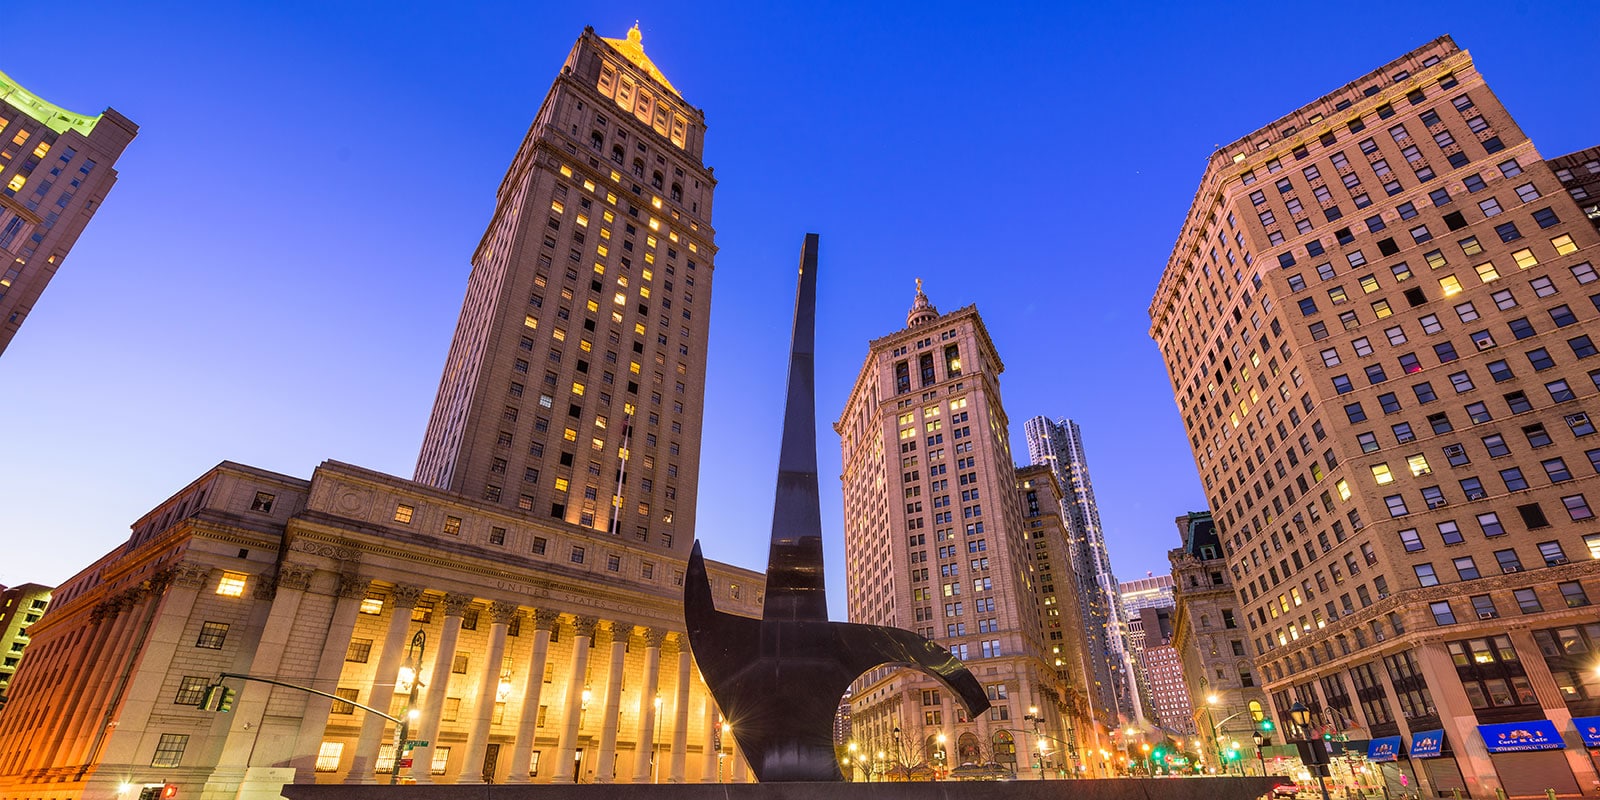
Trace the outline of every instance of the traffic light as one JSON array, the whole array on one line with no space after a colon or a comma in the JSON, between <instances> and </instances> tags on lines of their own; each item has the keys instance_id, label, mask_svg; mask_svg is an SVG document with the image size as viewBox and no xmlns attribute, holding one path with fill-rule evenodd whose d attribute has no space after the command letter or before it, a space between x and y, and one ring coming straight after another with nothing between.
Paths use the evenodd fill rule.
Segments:
<instances>
[{"instance_id":1,"label":"traffic light","mask_svg":"<svg viewBox=\"0 0 1600 800\"><path fill-rule=\"evenodd\" d=\"M1331 742L1333 739L1333 734L1329 732L1325 732L1320 736L1324 742Z\"/></svg>"},{"instance_id":2,"label":"traffic light","mask_svg":"<svg viewBox=\"0 0 1600 800\"><path fill-rule=\"evenodd\" d=\"M161 800L172 800L178 796L178 789L177 785L168 783L163 785L160 795Z\"/></svg>"},{"instance_id":3,"label":"traffic light","mask_svg":"<svg viewBox=\"0 0 1600 800\"><path fill-rule=\"evenodd\" d=\"M1275 730L1275 726L1272 720L1264 718L1258 723L1259 730L1265 733L1270 733Z\"/></svg>"},{"instance_id":4,"label":"traffic light","mask_svg":"<svg viewBox=\"0 0 1600 800\"><path fill-rule=\"evenodd\" d=\"M203 710L221 713L227 713L231 711L236 695L235 691L223 684L212 684L207 687L199 707Z\"/></svg>"}]
</instances>

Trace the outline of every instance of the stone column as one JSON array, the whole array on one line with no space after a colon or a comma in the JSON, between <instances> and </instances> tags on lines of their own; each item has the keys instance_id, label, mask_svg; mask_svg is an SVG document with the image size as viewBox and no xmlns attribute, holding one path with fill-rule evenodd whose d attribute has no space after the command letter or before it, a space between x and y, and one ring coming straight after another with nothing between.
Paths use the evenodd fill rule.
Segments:
<instances>
[{"instance_id":1,"label":"stone column","mask_svg":"<svg viewBox=\"0 0 1600 800\"><path fill-rule=\"evenodd\" d=\"M396 679L410 635L411 612L421 597L423 589L414 585L396 584L389 594L388 600L391 616L374 674L373 682L365 704L386 712L391 707ZM374 767L387 723L383 718L373 714L365 714L345 784L376 784Z\"/></svg>"},{"instance_id":2,"label":"stone column","mask_svg":"<svg viewBox=\"0 0 1600 800\"><path fill-rule=\"evenodd\" d=\"M465 759L458 783L487 783L482 768L486 753L502 669L508 628L517 611L516 604L494 601L488 606L492 621L488 646L480 676L477 698L473 710L473 722L469 734Z\"/></svg>"},{"instance_id":3,"label":"stone column","mask_svg":"<svg viewBox=\"0 0 1600 800\"><path fill-rule=\"evenodd\" d=\"M103 722L116 674L126 661L146 605L155 603L159 600L143 589L131 589L107 601L116 618L111 630L103 661L91 667L89 692L78 719L65 721L71 733L67 746L67 758L61 763L81 765L100 726Z\"/></svg>"},{"instance_id":4,"label":"stone column","mask_svg":"<svg viewBox=\"0 0 1600 800\"><path fill-rule=\"evenodd\" d=\"M671 750L671 767L668 781L672 783L684 783L686 779L686 764L692 671L692 660L684 634L680 633L675 635L678 652L677 684Z\"/></svg>"},{"instance_id":5,"label":"stone column","mask_svg":"<svg viewBox=\"0 0 1600 800\"><path fill-rule=\"evenodd\" d=\"M1455 747L1455 756L1466 786L1470 797L1492 796L1499 787L1498 778L1491 766L1492 762L1476 728L1477 720L1444 642L1440 638L1417 642L1413 651L1441 719L1442 726L1448 732Z\"/></svg>"},{"instance_id":6,"label":"stone column","mask_svg":"<svg viewBox=\"0 0 1600 800\"><path fill-rule=\"evenodd\" d=\"M708 689L704 698L702 714L704 724L703 759L701 782L711 783L721 780L718 774L719 758L717 743L717 718L715 702Z\"/></svg>"},{"instance_id":7,"label":"stone column","mask_svg":"<svg viewBox=\"0 0 1600 800\"><path fill-rule=\"evenodd\" d=\"M551 779L553 783L574 783L576 747L579 735L580 715L582 711L584 684L587 670L589 650L597 621L591 617L577 617L574 621L575 630L573 649L567 683L556 762Z\"/></svg>"},{"instance_id":8,"label":"stone column","mask_svg":"<svg viewBox=\"0 0 1600 800\"><path fill-rule=\"evenodd\" d=\"M559 621L559 613L548 609L540 609L535 612L532 650L529 658L524 688L522 705L507 783L527 783L532 766L532 755L537 734L538 715L551 631Z\"/></svg>"},{"instance_id":9,"label":"stone column","mask_svg":"<svg viewBox=\"0 0 1600 800\"><path fill-rule=\"evenodd\" d=\"M1562 752L1580 786L1600 776L1600 771L1571 724L1572 715L1531 631L1525 627L1514 627L1507 631L1545 715L1554 725L1568 745Z\"/></svg>"},{"instance_id":10,"label":"stone column","mask_svg":"<svg viewBox=\"0 0 1600 800\"><path fill-rule=\"evenodd\" d=\"M612 621L610 625L611 642L601 736L595 782L600 783L610 783L615 779L616 767L616 747L618 735L622 680L628 640L632 632L632 626Z\"/></svg>"},{"instance_id":11,"label":"stone column","mask_svg":"<svg viewBox=\"0 0 1600 800\"><path fill-rule=\"evenodd\" d=\"M749 783L748 768L747 763L743 756L742 750L735 746L730 748L730 753L729 758L732 762L731 770L732 774L731 782L736 783Z\"/></svg>"},{"instance_id":12,"label":"stone column","mask_svg":"<svg viewBox=\"0 0 1600 800\"><path fill-rule=\"evenodd\" d=\"M371 583L366 578L340 574L334 588L336 598L325 639L311 686L321 688L336 687L341 675L362 602ZM315 763L333 702L330 698L307 694L305 708L296 741L295 754L291 759L296 783L315 783Z\"/></svg>"},{"instance_id":13,"label":"stone column","mask_svg":"<svg viewBox=\"0 0 1600 800\"><path fill-rule=\"evenodd\" d=\"M268 764L286 762L291 753L279 749L295 743L282 736L264 735L263 727L269 702L275 694L299 702L305 695L299 692L255 682L244 682L238 689L238 697L221 753L203 791L207 793L237 794L241 783L254 784L271 781L276 777L292 780L292 768L254 770L250 780L246 781L246 771L255 757ZM301 607L315 570L311 565L285 562L279 567L274 586L263 585L271 599L270 609L246 673L299 683L305 680L305 676L284 673L284 656L289 651L291 638L302 613Z\"/></svg>"},{"instance_id":14,"label":"stone column","mask_svg":"<svg viewBox=\"0 0 1600 800\"><path fill-rule=\"evenodd\" d=\"M427 746L415 748L410 753L413 763L409 773L417 784L433 783L432 758L442 719L442 709L448 694L463 616L473 599L468 595L448 593L443 596L443 617L437 643L431 648L434 654L429 671L425 674L421 663L411 665L423 696L419 709L419 718L410 731L411 739L430 742Z\"/></svg>"},{"instance_id":15,"label":"stone column","mask_svg":"<svg viewBox=\"0 0 1600 800\"><path fill-rule=\"evenodd\" d=\"M93 701L93 696L87 690L97 677L95 671L99 666L108 642L113 639L119 619L119 605L104 600L91 610L91 629L76 649L80 653L73 659L74 663L66 684L70 689L70 696L49 722L39 729L46 735L41 743L45 753L41 764L55 764L55 754L71 741L67 730L77 726L81 719L77 713L81 704Z\"/></svg>"},{"instance_id":16,"label":"stone column","mask_svg":"<svg viewBox=\"0 0 1600 800\"><path fill-rule=\"evenodd\" d=\"M195 642L186 635L186 629L199 595L210 583L210 567L185 561L173 569L165 593L154 588L140 613L133 645L127 650L128 670L113 681L107 709L115 712L116 732L124 735L105 734L103 747L97 752L90 751L99 763L134 763L136 749L150 717L162 699L170 707L170 698L160 698L168 670L180 652L192 652ZM243 630L236 630L233 635L243 636ZM103 724L111 720L102 719L96 724ZM241 597L237 602L249 603Z\"/></svg>"},{"instance_id":17,"label":"stone column","mask_svg":"<svg viewBox=\"0 0 1600 800\"><path fill-rule=\"evenodd\" d=\"M659 710L657 704L660 699L658 695L661 648L667 632L647 627L644 632L647 646L644 679L639 698L638 723L635 736L636 748L632 783L650 783L655 776L657 742L656 715Z\"/></svg>"}]
</instances>

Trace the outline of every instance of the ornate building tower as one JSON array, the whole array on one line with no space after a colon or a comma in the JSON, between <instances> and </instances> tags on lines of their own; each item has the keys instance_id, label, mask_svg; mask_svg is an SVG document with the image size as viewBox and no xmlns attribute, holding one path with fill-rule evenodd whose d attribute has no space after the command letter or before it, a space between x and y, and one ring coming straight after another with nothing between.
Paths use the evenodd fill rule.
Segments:
<instances>
[{"instance_id":1,"label":"ornate building tower","mask_svg":"<svg viewBox=\"0 0 1600 800\"><path fill-rule=\"evenodd\" d=\"M575 44L497 192L496 211L474 256L467 291L417 466L415 479L537 517L615 534L630 541L686 555L693 531L712 273L713 235L710 223L714 177L701 161L705 125L702 113L688 104L646 55L636 25L624 39L603 39L588 28Z\"/></svg>"},{"instance_id":2,"label":"ornate building tower","mask_svg":"<svg viewBox=\"0 0 1600 800\"><path fill-rule=\"evenodd\" d=\"M855 736L872 754L884 751L885 769L934 770L992 760L1028 772L1027 756L1018 764L1017 754L1032 743L1031 709L1054 704L1061 693L1042 637L1040 612L1008 438L1008 421L1000 402L998 376L1004 367L974 306L941 315L922 291L920 284L904 330L871 341L866 361L835 429L841 438L850 621L913 629L953 651L985 683L993 706L984 719L967 720L938 684L915 673L886 669L869 673L856 685L852 722Z\"/></svg>"}]
</instances>

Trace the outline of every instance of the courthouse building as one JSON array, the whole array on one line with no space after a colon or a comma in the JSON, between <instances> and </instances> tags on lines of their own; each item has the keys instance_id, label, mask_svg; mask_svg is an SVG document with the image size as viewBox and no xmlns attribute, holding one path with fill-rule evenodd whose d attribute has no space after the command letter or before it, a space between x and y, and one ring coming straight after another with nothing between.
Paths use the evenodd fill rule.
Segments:
<instances>
[{"instance_id":1,"label":"courthouse building","mask_svg":"<svg viewBox=\"0 0 1600 800\"><path fill-rule=\"evenodd\" d=\"M692 539L711 275L710 176L700 163L704 122L645 56L636 27L625 39L580 36L499 189L495 216L479 250L414 482L330 460L305 480L224 461L134 523L131 539L61 586L47 615L30 629L32 644L0 719L0 800L138 796L147 786L176 785L180 797L273 797L284 782L447 782L663 782L743 780L748 774L687 649L682 614L684 563ZM723 611L759 615L764 575L712 563L713 590ZM228 679L239 695L230 713L196 707L223 672L270 678L331 694ZM408 718L412 748L398 752L396 726L363 706Z\"/></svg>"},{"instance_id":2,"label":"courthouse building","mask_svg":"<svg viewBox=\"0 0 1600 800\"><path fill-rule=\"evenodd\" d=\"M1582 737L1599 724L1600 584L1600 442L1593 419L1600 382L1600 279L1593 262L1600 236L1568 188L1587 158L1546 161L1487 85L1469 54L1442 36L1213 153L1150 307L1152 324L1201 477L1241 614L1238 631L1281 731L1295 701L1313 711L1313 731L1398 746L1427 792L1525 795L1587 791L1600 776Z\"/></svg>"}]
</instances>

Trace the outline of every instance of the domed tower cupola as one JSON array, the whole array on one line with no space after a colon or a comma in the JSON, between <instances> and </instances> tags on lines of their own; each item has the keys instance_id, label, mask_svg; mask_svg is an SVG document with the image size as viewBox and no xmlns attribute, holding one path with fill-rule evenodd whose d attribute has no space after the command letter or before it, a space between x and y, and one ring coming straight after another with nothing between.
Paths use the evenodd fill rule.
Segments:
<instances>
[{"instance_id":1,"label":"domed tower cupola","mask_svg":"<svg viewBox=\"0 0 1600 800\"><path fill-rule=\"evenodd\" d=\"M907 328L914 328L939 318L939 312L931 303L923 291L921 278L916 278L917 287L914 302L907 316Z\"/></svg>"}]
</instances>

